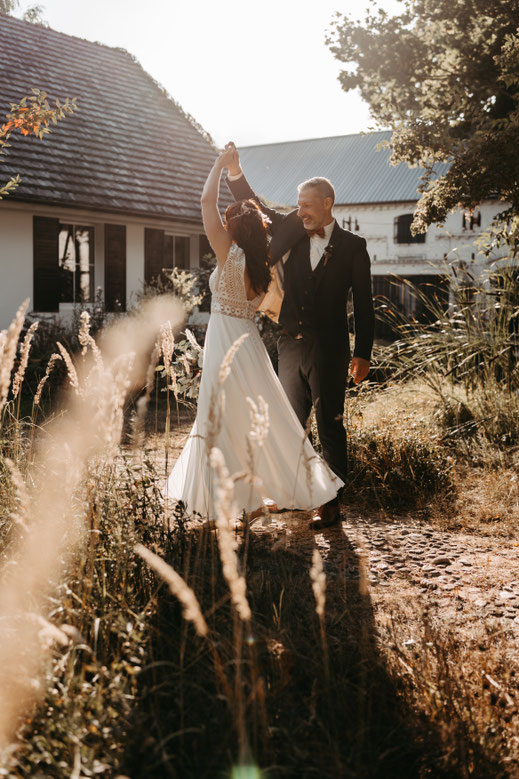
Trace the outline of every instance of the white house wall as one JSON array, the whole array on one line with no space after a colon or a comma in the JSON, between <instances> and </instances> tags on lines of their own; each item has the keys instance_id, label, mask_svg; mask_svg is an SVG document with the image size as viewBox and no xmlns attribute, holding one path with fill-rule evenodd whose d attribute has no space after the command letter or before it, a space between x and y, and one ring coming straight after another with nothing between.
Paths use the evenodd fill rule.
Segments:
<instances>
[{"instance_id":1,"label":"white house wall","mask_svg":"<svg viewBox=\"0 0 519 779\"><path fill-rule=\"evenodd\" d=\"M496 213L503 210L504 206L491 201L483 203L478 209L481 213L481 227L477 226L472 230L462 228L462 211L458 210L449 215L443 227L431 226L427 231L425 243L401 244L396 243L394 237L394 221L396 217L414 212L417 202L412 201L405 203L374 204L366 205L337 205L334 210L334 214L340 226L348 227L347 222L351 218L351 230L355 233L355 219L358 224L358 233L366 238L368 250L372 261L372 275L429 275L436 272L446 272L446 261L463 260L470 266L474 262L476 267L484 266L484 258L474 245L474 241L489 227Z\"/></svg>"},{"instance_id":2,"label":"white house wall","mask_svg":"<svg viewBox=\"0 0 519 779\"><path fill-rule=\"evenodd\" d=\"M198 266L199 250L199 235L203 226L164 220L144 221L130 217L122 217L78 209L63 209L10 202L6 199L0 203L0 330L8 327L20 303L30 297L29 311L32 311L33 289L33 215L58 218L64 222L93 225L95 229L95 287L104 289L104 223L126 224L127 306L132 304L136 292L142 289L144 277L144 227L154 227L190 237L190 267ZM60 315L66 318L71 315L73 304L60 304Z\"/></svg>"},{"instance_id":3,"label":"white house wall","mask_svg":"<svg viewBox=\"0 0 519 779\"><path fill-rule=\"evenodd\" d=\"M131 305L132 300L136 293L142 289L144 280L144 234L145 228L143 224L129 224L126 231L127 249L126 259L127 267L126 274L127 296L127 306Z\"/></svg>"},{"instance_id":4,"label":"white house wall","mask_svg":"<svg viewBox=\"0 0 519 779\"><path fill-rule=\"evenodd\" d=\"M32 214L28 212L5 210L1 209L0 215L0 329L5 329L13 318L19 305L27 298L33 299L33 225Z\"/></svg>"}]
</instances>

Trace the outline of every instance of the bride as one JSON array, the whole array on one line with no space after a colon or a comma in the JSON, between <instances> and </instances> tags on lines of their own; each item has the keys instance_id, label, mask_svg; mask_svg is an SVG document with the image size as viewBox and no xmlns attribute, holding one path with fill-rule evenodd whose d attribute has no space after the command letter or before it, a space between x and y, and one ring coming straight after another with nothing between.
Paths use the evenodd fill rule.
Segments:
<instances>
[{"instance_id":1,"label":"bride","mask_svg":"<svg viewBox=\"0 0 519 779\"><path fill-rule=\"evenodd\" d=\"M205 183L201 200L204 229L218 262L210 277L211 313L205 341L203 365L196 419L187 441L168 479L166 492L168 500L184 502L188 512L214 518L215 479L209 458L211 448L216 445L221 451L230 474L253 472L254 479L240 478L235 480L234 499L239 509L253 519L263 511L266 497L280 508L309 510L334 498L343 483L315 452L278 379L254 321L254 316L266 293L271 279L267 219L253 200L241 201L228 206L223 222L217 205L222 171L231 162L233 150L224 150L217 159Z\"/></svg>"}]
</instances>

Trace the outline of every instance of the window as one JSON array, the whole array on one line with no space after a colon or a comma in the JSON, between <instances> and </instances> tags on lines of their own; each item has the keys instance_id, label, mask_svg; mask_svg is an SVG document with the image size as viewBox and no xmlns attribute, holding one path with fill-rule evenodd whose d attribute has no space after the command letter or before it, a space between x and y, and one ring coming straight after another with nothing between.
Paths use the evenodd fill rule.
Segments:
<instances>
[{"instance_id":1,"label":"window","mask_svg":"<svg viewBox=\"0 0 519 779\"><path fill-rule=\"evenodd\" d=\"M175 267L182 269L187 269L190 265L189 259L190 249L190 244L189 237L185 236L177 236L166 234L164 236L164 248L163 267L167 270L171 270Z\"/></svg>"},{"instance_id":2,"label":"window","mask_svg":"<svg viewBox=\"0 0 519 779\"><path fill-rule=\"evenodd\" d=\"M347 230L351 232L354 229L357 233L360 229L358 220L355 216L354 220L350 215L348 219L342 218L342 228Z\"/></svg>"},{"instance_id":3,"label":"window","mask_svg":"<svg viewBox=\"0 0 519 779\"><path fill-rule=\"evenodd\" d=\"M413 214L405 214L395 218L394 223L394 239L397 244L406 244L425 243L426 237L425 233L414 235L411 232L411 226L414 216Z\"/></svg>"},{"instance_id":4,"label":"window","mask_svg":"<svg viewBox=\"0 0 519 779\"><path fill-rule=\"evenodd\" d=\"M464 211L462 215L462 230L473 230L475 226L481 227L481 211L472 212L468 211Z\"/></svg>"},{"instance_id":5,"label":"window","mask_svg":"<svg viewBox=\"0 0 519 779\"><path fill-rule=\"evenodd\" d=\"M439 275L414 275L403 277L374 275L372 279L375 307L377 312L375 327L376 337L391 341L399 337L398 323L402 314L407 321L415 321L424 324L434 322L437 317L436 310L440 308L445 311L448 305L449 297L449 283L447 277Z\"/></svg>"},{"instance_id":6,"label":"window","mask_svg":"<svg viewBox=\"0 0 519 779\"><path fill-rule=\"evenodd\" d=\"M59 296L59 302L66 303L80 303L93 301L95 293L94 282L94 228L90 226L84 226L69 224L60 224L58 238Z\"/></svg>"}]
</instances>

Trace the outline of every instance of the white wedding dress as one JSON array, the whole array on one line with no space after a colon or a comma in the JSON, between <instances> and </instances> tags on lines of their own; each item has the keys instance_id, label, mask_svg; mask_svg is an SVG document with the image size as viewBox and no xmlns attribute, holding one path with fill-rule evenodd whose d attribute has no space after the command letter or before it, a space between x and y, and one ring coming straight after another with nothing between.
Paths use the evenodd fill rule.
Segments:
<instances>
[{"instance_id":1,"label":"white wedding dress","mask_svg":"<svg viewBox=\"0 0 519 779\"><path fill-rule=\"evenodd\" d=\"M343 483L315 452L290 403L273 368L269 357L253 319L262 296L247 301L245 282L245 256L243 250L233 242L222 270L215 268L209 281L212 296L210 321L207 330L196 419L187 441L168 479L166 493L168 501L184 501L188 512L211 518L215 515L214 505L216 477L210 464L206 442L209 433L210 444L220 448L230 475L250 470L250 453L253 453L255 483L241 479L235 480L234 499L239 511L252 511L261 507L263 497L272 499L279 509L309 509L321 505L334 497ZM232 345L246 334L233 358L228 376L221 385L225 397L220 429L214 438L214 419L218 412L214 402L222 363ZM262 398L268 406L269 428L262 446L257 446L251 428L249 397L259 408Z\"/></svg>"}]
</instances>

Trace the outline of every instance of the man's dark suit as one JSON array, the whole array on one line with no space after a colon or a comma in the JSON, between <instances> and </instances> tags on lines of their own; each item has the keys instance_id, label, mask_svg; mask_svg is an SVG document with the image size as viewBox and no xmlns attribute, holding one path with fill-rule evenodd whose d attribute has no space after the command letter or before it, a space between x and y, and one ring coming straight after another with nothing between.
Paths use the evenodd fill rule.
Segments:
<instances>
[{"instance_id":1,"label":"man's dark suit","mask_svg":"<svg viewBox=\"0 0 519 779\"><path fill-rule=\"evenodd\" d=\"M369 257L364 239L335 225L327 249L313 272L310 262L310 240L296 211L284 215L269 208L257 198L244 176L242 178L227 181L235 200L254 198L272 221L271 263L275 265L290 249L290 255L283 265L284 297L279 318L283 332L278 342L279 376L284 389L301 423L305 428L313 403L325 461L340 478L346 481L347 465L347 442L343 424L344 402L350 353L347 317L347 300L349 289L353 292L355 331L354 355L369 360L373 341L374 319Z\"/></svg>"}]
</instances>

